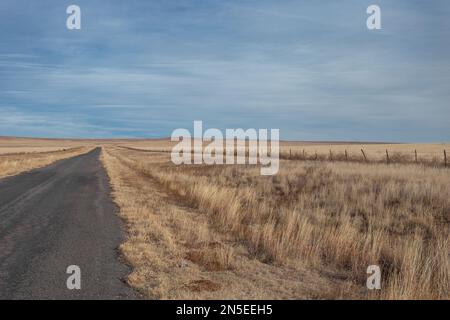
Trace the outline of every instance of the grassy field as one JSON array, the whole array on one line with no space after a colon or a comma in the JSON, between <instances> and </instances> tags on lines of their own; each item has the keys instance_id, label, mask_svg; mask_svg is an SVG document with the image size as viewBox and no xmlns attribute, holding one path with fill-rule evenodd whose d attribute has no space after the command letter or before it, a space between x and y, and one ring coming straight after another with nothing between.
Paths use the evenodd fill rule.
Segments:
<instances>
[{"instance_id":1,"label":"grassy field","mask_svg":"<svg viewBox=\"0 0 450 320\"><path fill-rule=\"evenodd\" d=\"M257 165L172 165L169 152L173 144L167 140L39 140L0 138L0 176L11 175L85 152L96 145L102 145L102 161L110 178L114 197L126 226L127 238L120 248L122 255L134 269L126 281L148 298L167 299L339 299L450 299L450 169L443 166L443 149L450 151L449 144L386 144L282 142L280 170L275 176L261 176ZM368 290L366 286L368 265L379 265L382 272L382 290ZM360 148L364 150L369 161L362 161ZM391 164L386 164L386 148L390 154ZM420 160L415 164L415 149Z\"/></svg>"},{"instance_id":2,"label":"grassy field","mask_svg":"<svg viewBox=\"0 0 450 320\"><path fill-rule=\"evenodd\" d=\"M46 166L56 161L63 159L72 157L86 152L90 150L94 144L88 141L55 139L36 139L24 138L0 137L0 178L17 174L37 168Z\"/></svg>"},{"instance_id":3,"label":"grassy field","mask_svg":"<svg viewBox=\"0 0 450 320\"><path fill-rule=\"evenodd\" d=\"M450 144L446 143L424 144L361 143L305 142L280 141L280 158L287 160L316 160L364 162L386 162L388 155L390 163L419 163L431 165L444 165L444 150L450 153ZM150 141L143 140L139 141L121 141L118 145L129 148L139 150L165 152L171 152L172 148L177 143L166 140L162 140ZM447 164L450 165L450 154L448 154ZM207 143L202 146L205 148Z\"/></svg>"},{"instance_id":4,"label":"grassy field","mask_svg":"<svg viewBox=\"0 0 450 320\"><path fill-rule=\"evenodd\" d=\"M127 281L146 297L160 299L258 299L267 298L278 299L307 298L360 297L356 293L361 289L340 279L333 279L323 276L320 271L306 265L293 267L258 259L247 242L221 226L188 198L170 190L153 175L155 170L166 170L168 154L148 153L119 148L104 148L103 160L111 180L114 198L120 209L120 214L126 223L129 236L127 240L121 247L121 251L126 259L134 268Z\"/></svg>"},{"instance_id":5,"label":"grassy field","mask_svg":"<svg viewBox=\"0 0 450 320\"><path fill-rule=\"evenodd\" d=\"M450 171L442 166L431 167L420 164L396 164L324 161L282 161L279 174L271 177L263 177L256 166L173 166L167 152L145 152L134 149L152 150L152 146L139 145L128 148L105 148L104 158L115 192L116 200L130 229L130 238L122 247L125 256L136 269L130 277L130 283L149 296L168 298L238 297L243 298L323 298L444 299L449 297L450 289L449 235L450 231ZM365 287L368 265L380 265L382 272L382 290L369 292ZM434 151L443 146L426 146ZM190 285L196 281L205 285Z\"/></svg>"},{"instance_id":6,"label":"grassy field","mask_svg":"<svg viewBox=\"0 0 450 320\"><path fill-rule=\"evenodd\" d=\"M54 162L60 160L76 156L87 152L93 148L87 147L73 147L75 148L62 149L58 149L55 151L42 151L38 152L34 149L31 151L26 149L19 153L19 152L0 154L0 178L15 175L27 171L49 165Z\"/></svg>"}]
</instances>

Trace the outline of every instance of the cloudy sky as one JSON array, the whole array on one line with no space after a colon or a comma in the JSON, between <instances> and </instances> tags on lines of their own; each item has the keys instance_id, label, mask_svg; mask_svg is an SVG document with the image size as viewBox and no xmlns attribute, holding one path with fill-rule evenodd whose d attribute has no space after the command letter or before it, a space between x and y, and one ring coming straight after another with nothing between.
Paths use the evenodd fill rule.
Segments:
<instances>
[{"instance_id":1,"label":"cloudy sky","mask_svg":"<svg viewBox=\"0 0 450 320\"><path fill-rule=\"evenodd\" d=\"M338 1L192 0L188 1L136 0L120 1L66 0L0 0L0 135L60 137L154 137L169 136L174 129L183 127L191 129L193 120L204 120L204 127L227 128L279 128L282 139L317 140L414 141L450 141L450 1L391 0L387 1L346 0ZM376 3L382 8L382 30L371 31L366 28L367 6ZM66 7L72 4L80 5L82 14L81 30L67 30L66 25Z\"/></svg>"}]
</instances>

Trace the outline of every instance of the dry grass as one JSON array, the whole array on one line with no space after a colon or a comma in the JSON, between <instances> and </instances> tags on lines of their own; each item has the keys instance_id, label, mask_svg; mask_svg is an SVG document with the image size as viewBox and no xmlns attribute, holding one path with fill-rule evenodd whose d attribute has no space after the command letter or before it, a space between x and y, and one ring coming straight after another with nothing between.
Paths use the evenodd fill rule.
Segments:
<instances>
[{"instance_id":1,"label":"dry grass","mask_svg":"<svg viewBox=\"0 0 450 320\"><path fill-rule=\"evenodd\" d=\"M110 140L61 140L0 138L0 159L0 177L16 174L85 152L97 144L104 145L102 159L110 177L115 199L128 230L128 238L121 248L123 255L134 268L127 281L148 298L171 299L264 299L328 298L383 299L450 299L450 185L450 168L407 163L414 159L413 151L417 150L419 159L428 164L441 162L442 149L450 149L448 144L420 145L281 143L282 158L292 157L293 161L281 161L279 174L272 176L261 176L258 166L173 166L168 152L172 146L166 140L150 141ZM368 291L365 287L367 265L380 265L382 272L382 291ZM361 147L365 150L369 159L379 163L360 163ZM301 161L304 148L309 160L317 152L319 159L332 161ZM389 166L382 163L387 148L394 161ZM346 149L352 161L341 163ZM145 152L134 149L146 149L154 152Z\"/></svg>"},{"instance_id":2,"label":"dry grass","mask_svg":"<svg viewBox=\"0 0 450 320\"><path fill-rule=\"evenodd\" d=\"M415 162L417 153L417 162L422 163L437 164L435 165L443 164L444 150L450 151L450 144L441 143L439 144L394 144L374 143L370 144L356 143L341 143L337 144L327 143L302 143L286 142L281 144L280 151L280 157L284 159L307 159L312 160L317 157L320 160L339 160L360 161L365 160L361 150L362 149L366 156L366 160L370 162L382 162L386 161L386 150L388 151L389 159L392 163L398 163Z\"/></svg>"},{"instance_id":3,"label":"dry grass","mask_svg":"<svg viewBox=\"0 0 450 320\"><path fill-rule=\"evenodd\" d=\"M102 158L111 180L114 198L120 209L120 214L126 224L129 237L121 247L124 258L133 266L133 271L127 281L145 296L152 299L270 299L358 297L360 288L341 279L324 276L321 270L297 263L295 267L269 263L257 259L247 242L222 228L208 215L190 205L190 199L181 197L167 189L144 168L148 166L155 169L165 166L167 155L149 154L118 148L106 148ZM330 269L326 271L333 275L334 270Z\"/></svg>"},{"instance_id":4,"label":"dry grass","mask_svg":"<svg viewBox=\"0 0 450 320\"><path fill-rule=\"evenodd\" d=\"M150 296L168 298L232 297L256 298L253 290L259 286L257 297L268 298L283 298L326 297L331 298L446 299L450 297L449 235L450 231L450 170L416 165L392 165L336 162L282 161L280 171L276 176L262 177L257 166L172 166L166 153L149 153L120 148L108 148L105 158L115 191L117 201L130 225L130 237L123 249L127 258L136 269L129 282ZM207 294L176 285L190 278L166 268L172 253L174 261L181 258L200 266L222 289L214 289ZM272 269L252 282L240 265L235 265L236 256L244 257ZM309 272L307 277L294 285L288 281L278 283L277 292L260 288L263 281L276 281L280 271L295 274ZM368 292L365 287L367 265L379 265L382 270L382 290ZM224 278L213 278L225 273L242 276L239 284L245 295L232 290ZM173 213L173 205L179 210L180 203L197 212L193 217L183 213L177 217ZM158 254L146 251L161 250L155 243L168 247ZM219 249L209 246L221 237ZM191 244L202 243L199 248L186 249ZM173 199L173 204L166 203L166 198ZM221 245L231 243L237 245L229 247ZM127 183L122 181L132 174ZM162 196L152 196L159 191Z\"/></svg>"},{"instance_id":5,"label":"dry grass","mask_svg":"<svg viewBox=\"0 0 450 320\"><path fill-rule=\"evenodd\" d=\"M77 147L73 148L65 149L54 151L48 151L36 152L35 149L25 150L21 149L23 153L15 153L9 154L10 153L0 154L0 178L18 174L22 172L46 166L56 161L68 158L88 152L92 148L86 147Z\"/></svg>"},{"instance_id":6,"label":"dry grass","mask_svg":"<svg viewBox=\"0 0 450 320\"><path fill-rule=\"evenodd\" d=\"M362 162L367 162L374 163L387 161L386 152L387 150L390 163L412 163L425 164L433 166L444 166L444 149L447 153L447 165L450 166L450 144L446 143L422 144L403 144L373 143L342 143L320 142L300 142L280 141L280 158L286 160L304 160L335 161ZM147 140L133 141L123 141L117 144L123 147L133 150L140 150L150 152L165 152L169 153L177 143L162 139L154 141ZM207 143L203 143L203 148L207 147Z\"/></svg>"},{"instance_id":7,"label":"dry grass","mask_svg":"<svg viewBox=\"0 0 450 320\"><path fill-rule=\"evenodd\" d=\"M14 154L35 153L58 151L62 150L67 149L67 148L55 146L53 147L6 147L0 146L0 155L8 154L10 155Z\"/></svg>"},{"instance_id":8,"label":"dry grass","mask_svg":"<svg viewBox=\"0 0 450 320\"><path fill-rule=\"evenodd\" d=\"M79 147L81 146L90 145L95 140L58 139L31 138L11 137L4 137L0 136L0 148L56 148L54 147L63 148Z\"/></svg>"}]
</instances>

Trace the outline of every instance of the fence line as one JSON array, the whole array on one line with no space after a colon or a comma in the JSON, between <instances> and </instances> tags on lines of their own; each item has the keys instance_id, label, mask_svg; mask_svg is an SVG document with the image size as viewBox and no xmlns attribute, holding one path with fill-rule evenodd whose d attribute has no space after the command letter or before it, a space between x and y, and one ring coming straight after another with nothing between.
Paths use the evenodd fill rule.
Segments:
<instances>
[{"instance_id":1,"label":"fence line","mask_svg":"<svg viewBox=\"0 0 450 320\"><path fill-rule=\"evenodd\" d=\"M416 148L413 152L397 152L400 156L413 153L414 157L414 160L410 161L402 159L395 161L395 157L389 154L389 152L386 148L385 152L386 156L386 164L401 163L410 163L434 165L441 163L445 167L449 167L447 159L447 153L445 149L443 151L443 162L437 158L430 159L423 159L420 161L417 150ZM376 158L369 159L367 152L361 149L362 158L351 158L346 148L344 151L344 158L339 157L339 154L333 154L333 152L330 148L328 160L331 161L359 162L361 161L371 163L384 163L383 157L377 160ZM307 152L303 148L301 155L293 153L291 147L287 156L280 152L280 159L286 160L323 161L327 160L326 154L321 158L316 149L313 156L308 157ZM119 147L135 151L154 153L169 153L172 151L168 149L142 149L125 146L119 146ZM440 153L432 152L426 152L425 155L435 155ZM244 153L247 157L248 152ZM190 153L194 153L193 149Z\"/></svg>"},{"instance_id":2,"label":"fence line","mask_svg":"<svg viewBox=\"0 0 450 320\"><path fill-rule=\"evenodd\" d=\"M439 163L445 167L450 167L447 158L447 153L445 149L443 151L443 160L439 160L440 157L435 156L442 153L432 152L424 152L423 154L430 156L434 156L433 158L428 158L424 157L420 159L417 149L411 152L394 152L393 155L385 148L385 159L384 161L377 151L378 157L370 157L366 150L360 149L361 153L361 157L350 157L350 154L346 148L340 157L338 153L334 153L332 149L329 149L329 155L327 158L326 153L319 154L316 149L313 156L308 157L304 149L303 149L301 154L296 153L289 149L289 160L293 160L332 161L359 162L361 161L371 163L384 163L388 164L401 163L407 163L426 164L435 165ZM413 159L408 160L403 157L413 154ZM281 151L280 153L280 159L286 159Z\"/></svg>"}]
</instances>

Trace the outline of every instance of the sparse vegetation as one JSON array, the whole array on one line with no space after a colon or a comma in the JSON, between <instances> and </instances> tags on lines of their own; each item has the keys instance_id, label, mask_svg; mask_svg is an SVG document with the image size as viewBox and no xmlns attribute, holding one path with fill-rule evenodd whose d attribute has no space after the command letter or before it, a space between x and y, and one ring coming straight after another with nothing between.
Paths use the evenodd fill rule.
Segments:
<instances>
[{"instance_id":1,"label":"sparse vegetation","mask_svg":"<svg viewBox=\"0 0 450 320\"><path fill-rule=\"evenodd\" d=\"M104 148L103 161L110 177L113 190L113 196L120 209L120 214L127 226L128 238L120 249L126 259L134 268L127 281L145 296L158 299L249 299L268 298L272 299L358 297L359 287L348 283L343 280L324 277L320 270L304 265L300 262L294 267L262 262L244 241L221 227L209 216L191 204L191 200L167 189L144 168L148 166L163 170L167 163L167 154L148 153L108 147Z\"/></svg>"},{"instance_id":2,"label":"sparse vegetation","mask_svg":"<svg viewBox=\"0 0 450 320\"><path fill-rule=\"evenodd\" d=\"M221 166L192 165L176 166L170 162L170 143L161 139L155 142L120 140L53 141L43 140L38 143L25 139L0 140L0 177L16 174L89 151L95 145L103 145L102 160L109 175L114 197L127 228L127 238L120 248L123 256L134 269L127 281L148 298L171 299L341 299L450 299L450 169L442 166L442 150L450 149L449 145L363 145L370 162L361 160L361 144L317 145L282 144L280 171L276 176L261 176L258 166L249 165ZM368 265L380 265L382 273L382 290L368 291L365 286ZM386 149L389 149L389 165L386 164ZM415 148L420 159L415 163Z\"/></svg>"},{"instance_id":3,"label":"sparse vegetation","mask_svg":"<svg viewBox=\"0 0 450 320\"><path fill-rule=\"evenodd\" d=\"M338 162L283 161L278 175L270 177L260 176L257 166L171 166L168 153L144 152L121 148L106 148L105 162L112 179L117 201L125 218L130 224L130 238L122 249L135 270L129 282L152 296L155 290L160 290L159 296L168 298L191 297L218 297L210 292L219 292L219 297L238 297L224 289L208 291L209 295L200 290L179 289L177 285L185 282L187 278L151 266L152 254L146 255L147 250L164 250L154 244L167 246L166 252L179 252L180 257L202 267L210 278L226 273L235 275L244 270L234 260L240 256L236 247L243 249L249 258L274 271L265 273L266 278L274 277L287 270L295 274L310 271L309 277L302 282L291 283L288 288L278 283L278 292L259 288L259 298L329 298L448 299L450 291L450 264L449 260L450 238L450 204L449 191L450 171L446 169L404 164L393 165ZM369 292L365 287L367 265L379 265L383 271L382 290ZM195 219L186 214L174 216L173 209L196 211ZM248 288L254 288L258 283L249 284L247 279L247 291L246 299L255 297ZM229 288L225 279L221 278L213 281L222 287ZM224 238L218 248L211 245L219 235ZM160 252L158 264L169 257ZM125 176L133 174L125 184ZM189 244L196 248L186 251ZM159 198L148 193L162 194ZM175 205L166 203L171 198ZM262 287L264 281L258 278ZM124 189L128 198L124 199Z\"/></svg>"},{"instance_id":4,"label":"sparse vegetation","mask_svg":"<svg viewBox=\"0 0 450 320\"><path fill-rule=\"evenodd\" d=\"M46 166L56 161L76 156L87 152L92 148L86 147L73 147L75 148L59 149L55 151L46 151L36 152L35 148L28 151L21 149L21 153L16 150L9 149L7 153L0 154L0 178L3 177L14 175L37 168Z\"/></svg>"}]
</instances>

